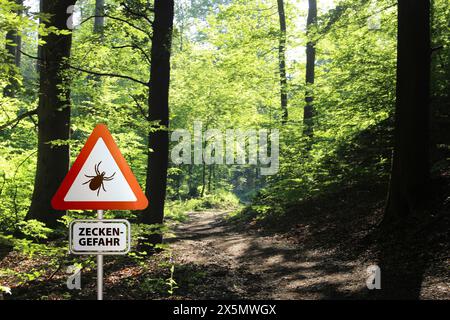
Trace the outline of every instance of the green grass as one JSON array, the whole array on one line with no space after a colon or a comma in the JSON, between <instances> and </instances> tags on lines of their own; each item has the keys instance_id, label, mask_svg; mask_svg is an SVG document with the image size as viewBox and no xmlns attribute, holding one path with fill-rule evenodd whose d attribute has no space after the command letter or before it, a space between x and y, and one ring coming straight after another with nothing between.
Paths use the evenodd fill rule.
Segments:
<instances>
[{"instance_id":1,"label":"green grass","mask_svg":"<svg viewBox=\"0 0 450 320\"><path fill-rule=\"evenodd\" d=\"M165 213L165 217L178 222L182 222L186 220L188 212L208 210L217 209L221 210L238 208L240 205L239 199L232 193L224 191L219 191L212 194L207 194L203 197L190 199L186 200L179 200L171 201L166 203Z\"/></svg>"}]
</instances>

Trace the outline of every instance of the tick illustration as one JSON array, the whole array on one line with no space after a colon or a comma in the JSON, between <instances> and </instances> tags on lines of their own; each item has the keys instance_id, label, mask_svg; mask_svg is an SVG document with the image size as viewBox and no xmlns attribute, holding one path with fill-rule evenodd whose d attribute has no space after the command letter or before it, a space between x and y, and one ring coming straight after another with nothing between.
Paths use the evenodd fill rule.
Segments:
<instances>
[{"instance_id":1,"label":"tick illustration","mask_svg":"<svg viewBox=\"0 0 450 320\"><path fill-rule=\"evenodd\" d=\"M106 190L104 186L104 181L109 181L113 180L113 176L114 176L116 172L115 172L110 176L109 177L105 176L105 171L104 171L100 173L99 167L102 161L101 160L98 164L94 165L95 174L97 174L94 176L86 175L84 176L91 179L82 184L84 185L88 183L89 183L89 187L92 191L96 191L97 189L97 196L99 196L100 189L102 188L106 193Z\"/></svg>"}]
</instances>

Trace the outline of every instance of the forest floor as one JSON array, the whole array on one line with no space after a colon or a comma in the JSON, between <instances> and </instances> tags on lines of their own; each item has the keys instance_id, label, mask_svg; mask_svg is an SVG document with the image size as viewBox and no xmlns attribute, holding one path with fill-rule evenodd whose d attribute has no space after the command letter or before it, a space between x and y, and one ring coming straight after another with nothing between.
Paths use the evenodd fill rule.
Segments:
<instances>
[{"instance_id":1,"label":"forest floor","mask_svg":"<svg viewBox=\"0 0 450 320\"><path fill-rule=\"evenodd\" d=\"M149 257L105 256L105 299L450 299L449 219L450 198L447 191L444 198L435 201L440 204L421 218L413 217L401 226L396 226L391 230L379 232L377 226L381 219L384 202L385 186L352 186L293 205L282 217L261 220L232 214L226 210L212 209L208 211L187 213L187 221L171 225L171 234L164 239L169 248ZM28 258L15 251L4 251L0 256L0 270L13 270L1 277L2 284L11 288L12 295L5 295L5 299L95 299L96 281L95 258L86 256L77 259L92 259L82 271L82 290L67 290L65 266L50 266L45 255ZM381 290L368 290L366 286L367 268L374 263L381 268ZM22 281L18 275L33 274L33 270L42 270L37 279ZM176 282L173 293L169 293L171 278Z\"/></svg>"},{"instance_id":2,"label":"forest floor","mask_svg":"<svg viewBox=\"0 0 450 320\"><path fill-rule=\"evenodd\" d=\"M316 249L309 250L279 234L272 235L262 234L257 229L241 227L227 223L227 211L210 211L189 213L189 221L179 226L176 230L176 237L167 241L173 243L174 255L178 264L202 272L205 281L190 294L188 298L215 299L319 299L324 297L327 290L325 283L342 285L342 290L349 292L362 290L365 285L365 264L349 263L340 266L332 257L332 251Z\"/></svg>"},{"instance_id":3,"label":"forest floor","mask_svg":"<svg viewBox=\"0 0 450 320\"><path fill-rule=\"evenodd\" d=\"M254 225L245 226L229 223L228 212L211 211L190 213L188 222L181 225L176 229L176 237L168 241L172 245L177 263L188 274L201 274L203 280L198 282L194 290L185 293L184 298L197 299L364 299L388 298L407 299L450 299L449 261L444 252L433 254L433 259L425 268L421 259L412 257L418 255L417 248L411 247L410 254L401 253L404 249L390 251L388 255L395 260L386 264L384 256L374 248L369 248L366 231L368 227L356 218L354 222L364 228L356 231L356 236L350 237L348 228L359 229L355 224L336 219L317 228L317 221L312 225L305 221L298 223L287 233L269 232ZM366 286L367 273L366 268L373 264L378 264L392 274L385 276L394 283L387 284L382 290L368 290ZM344 238L353 242L364 242L359 246L339 246L337 242L346 242ZM336 228L336 223L344 222L340 228ZM419 283L412 281L419 277Z\"/></svg>"}]
</instances>

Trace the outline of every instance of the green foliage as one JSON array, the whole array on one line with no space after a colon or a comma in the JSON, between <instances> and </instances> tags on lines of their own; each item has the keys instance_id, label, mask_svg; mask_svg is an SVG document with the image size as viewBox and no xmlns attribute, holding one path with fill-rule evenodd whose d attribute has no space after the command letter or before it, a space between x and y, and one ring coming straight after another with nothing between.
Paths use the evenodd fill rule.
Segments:
<instances>
[{"instance_id":1,"label":"green foliage","mask_svg":"<svg viewBox=\"0 0 450 320\"><path fill-rule=\"evenodd\" d=\"M221 190L223 191L218 191L212 194L207 194L203 197L190 199L186 200L176 200L167 202L166 207L166 218L176 221L181 222L185 221L187 217L186 213L194 211L201 211L211 209L234 209L239 207L239 200L236 195L232 193Z\"/></svg>"},{"instance_id":2,"label":"green foliage","mask_svg":"<svg viewBox=\"0 0 450 320\"><path fill-rule=\"evenodd\" d=\"M223 191L219 191L212 194L206 194L203 198L197 199L198 203L193 206L194 211L199 211L207 209L233 209L239 207L239 200L236 195L232 193Z\"/></svg>"},{"instance_id":3,"label":"green foliage","mask_svg":"<svg viewBox=\"0 0 450 320\"><path fill-rule=\"evenodd\" d=\"M171 295L173 295L175 290L176 289L178 288L177 283L174 278L175 267L175 263L171 263L170 268L170 276L166 279L166 283L168 287L168 288L167 292Z\"/></svg>"},{"instance_id":4,"label":"green foliage","mask_svg":"<svg viewBox=\"0 0 450 320\"><path fill-rule=\"evenodd\" d=\"M20 232L26 236L35 240L43 239L47 239L49 234L52 232L52 229L45 227L45 224L39 221L35 220L25 220L27 221L22 221L17 224L20 231Z\"/></svg>"},{"instance_id":5,"label":"green foliage","mask_svg":"<svg viewBox=\"0 0 450 320\"><path fill-rule=\"evenodd\" d=\"M139 284L139 289L143 291L144 292L146 292L154 294L155 292L163 294L163 293L167 292L167 289L165 280L160 278L144 278Z\"/></svg>"},{"instance_id":6,"label":"green foliage","mask_svg":"<svg viewBox=\"0 0 450 320\"><path fill-rule=\"evenodd\" d=\"M306 2L286 1L287 37L288 123L281 125L278 48L279 24L275 1L245 0L213 0L177 1L171 62L170 103L170 128L157 128L147 117L153 110L148 104L148 87L144 84L150 79L151 25L147 20L128 14L119 0L108 1L106 24L102 33L93 33L94 0L78 1L82 23L74 30L70 64L91 72L71 70L64 76L71 80L71 137L67 140L56 139L48 142L53 147L69 145L72 164L95 124L106 123L141 186L145 188L147 164L149 131L186 129L193 134L193 121L202 121L205 129L280 129L280 171L274 176L262 177L258 165L169 165L165 218L167 222L184 222L191 211L237 209L241 201L249 204L236 218L280 219L288 209L301 201L346 185L361 183L386 183L389 165L395 92L396 62L396 3L392 0L364 1L334 0L334 7L319 1L318 21L307 36L305 30ZM37 108L39 79L35 60L38 35L60 34L64 32L37 22L48 21L49 17L26 9L20 16L16 10L23 9L12 0L0 0L0 88L14 82L19 86L14 98L0 92L0 138L0 246L10 247L27 258L45 257L48 265L21 273L22 282L43 278L44 268L54 268L73 261L66 255L67 241L48 242L49 234L66 239L67 225L75 218L95 217L91 212L71 211L61 218L61 229L51 231L35 220L24 221L32 195L36 163L38 118L34 115L15 121L20 115ZM431 23L432 39L432 114L448 120L450 84L450 34L449 30L450 10L447 0L434 0ZM106 218L121 217L132 221L133 246L153 233L170 234L169 224L150 226L138 223L139 212L107 211ZM142 290L167 292L172 296L177 285L175 264L168 263L168 278L146 278L141 284ZM436 150L434 170L440 170L448 165L448 128L433 123ZM305 46L307 41L314 41L316 49L315 84L305 88ZM314 93L313 138L303 135L303 111L306 88ZM22 61L19 69L5 48L8 43L4 36L8 31L16 31L22 38ZM154 13L146 8L147 0L124 1L144 13L150 21ZM145 269L147 252L129 252L127 257ZM82 266L92 267L93 259L85 259ZM18 233L25 235L22 240L11 235ZM168 245L158 245L165 253Z\"/></svg>"}]
</instances>

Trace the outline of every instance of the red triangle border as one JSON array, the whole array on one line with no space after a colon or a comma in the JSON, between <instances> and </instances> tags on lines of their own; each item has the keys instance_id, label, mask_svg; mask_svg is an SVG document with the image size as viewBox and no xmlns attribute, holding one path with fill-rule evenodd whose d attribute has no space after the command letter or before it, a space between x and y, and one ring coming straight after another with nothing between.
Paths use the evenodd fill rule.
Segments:
<instances>
[{"instance_id":1,"label":"red triangle border","mask_svg":"<svg viewBox=\"0 0 450 320\"><path fill-rule=\"evenodd\" d=\"M75 209L90 209L105 210L109 209L126 210L138 210L145 209L148 205L148 200L139 185L135 177L105 124L98 124L94 129L79 154L51 201L52 207L58 210ZM64 201L64 198L78 175L99 138L102 138L122 173L137 199L136 201Z\"/></svg>"}]
</instances>

